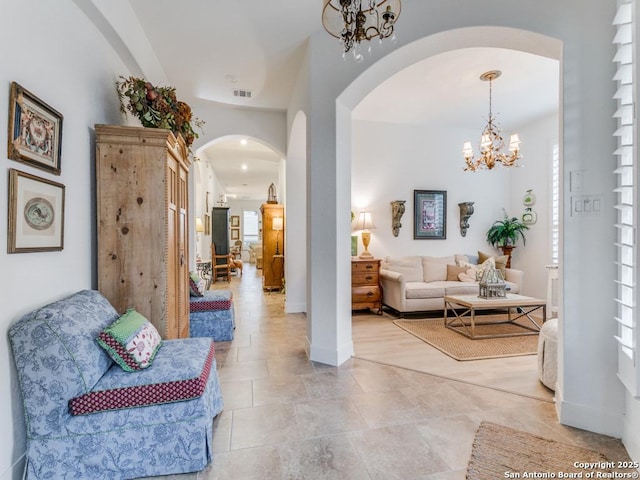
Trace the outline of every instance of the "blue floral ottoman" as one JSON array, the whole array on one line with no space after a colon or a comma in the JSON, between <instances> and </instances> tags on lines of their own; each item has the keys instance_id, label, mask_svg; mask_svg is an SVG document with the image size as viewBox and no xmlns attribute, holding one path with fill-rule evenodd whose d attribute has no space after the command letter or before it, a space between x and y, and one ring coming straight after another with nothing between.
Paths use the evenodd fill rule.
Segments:
<instances>
[{"instance_id":1,"label":"blue floral ottoman","mask_svg":"<svg viewBox=\"0 0 640 480\"><path fill-rule=\"evenodd\" d=\"M202 296L190 298L190 337L210 337L217 341L228 341L233 340L235 326L233 296L232 292L228 290L205 290Z\"/></svg>"}]
</instances>

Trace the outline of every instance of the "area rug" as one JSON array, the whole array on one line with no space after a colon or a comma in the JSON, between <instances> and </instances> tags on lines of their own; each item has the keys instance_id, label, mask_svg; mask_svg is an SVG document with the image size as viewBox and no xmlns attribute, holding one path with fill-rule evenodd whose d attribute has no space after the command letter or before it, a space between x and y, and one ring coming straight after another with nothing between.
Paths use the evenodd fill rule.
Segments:
<instances>
[{"instance_id":1,"label":"area rug","mask_svg":"<svg viewBox=\"0 0 640 480\"><path fill-rule=\"evenodd\" d=\"M547 439L518 430L488 422L483 420L475 436L470 460L468 464L466 480L494 480L502 478L586 478L591 475L595 478L614 478L601 473L612 472L613 465L601 454L595 451Z\"/></svg>"},{"instance_id":2,"label":"area rug","mask_svg":"<svg viewBox=\"0 0 640 480\"><path fill-rule=\"evenodd\" d=\"M432 319L408 320L395 320L394 324L451 357L461 361L537 354L538 335L529 335L483 339L471 339L444 326L444 320L440 318ZM508 325L491 324L491 320L501 320L500 316L483 316L482 322L487 324L480 326L476 325L476 330L483 329L481 334L489 334L504 328L512 328Z\"/></svg>"}]
</instances>

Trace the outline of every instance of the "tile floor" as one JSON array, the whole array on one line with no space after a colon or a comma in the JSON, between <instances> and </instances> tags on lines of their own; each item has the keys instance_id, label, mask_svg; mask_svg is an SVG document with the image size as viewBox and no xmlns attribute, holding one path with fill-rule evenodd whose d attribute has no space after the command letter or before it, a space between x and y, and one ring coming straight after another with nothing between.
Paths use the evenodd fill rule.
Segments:
<instances>
[{"instance_id":1,"label":"tile floor","mask_svg":"<svg viewBox=\"0 0 640 480\"><path fill-rule=\"evenodd\" d=\"M217 282L211 287L234 289L237 326L234 341L216 344L216 355L226 410L214 421L214 461L202 472L160 478L177 480L310 479L362 480L385 479L463 480L475 431L482 419L520 429L549 438L597 450L614 460L629 458L619 440L560 425L557 420L554 403L364 360L355 358L336 368L308 361L305 353L306 319L302 314L284 315L284 294L262 292L259 273L252 265L247 265L242 279L234 277L231 283Z\"/></svg>"}]
</instances>

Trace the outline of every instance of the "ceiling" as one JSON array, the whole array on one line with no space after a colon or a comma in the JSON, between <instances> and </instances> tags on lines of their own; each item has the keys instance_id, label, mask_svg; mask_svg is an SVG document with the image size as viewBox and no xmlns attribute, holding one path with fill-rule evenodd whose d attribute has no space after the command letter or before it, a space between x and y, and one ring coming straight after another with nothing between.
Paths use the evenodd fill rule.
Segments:
<instances>
[{"instance_id":1,"label":"ceiling","mask_svg":"<svg viewBox=\"0 0 640 480\"><path fill-rule=\"evenodd\" d=\"M322 29L320 18L322 6L320 0L247 0L223 3L218 0L185 0L177 9L174 0L129 0L171 83L185 100L200 99L249 108L285 111L308 37ZM466 48L430 57L409 67L386 80L370 93L353 112L354 118L362 120L476 129L480 132L488 112L488 83L478 79L485 71L497 69L504 73L493 84L493 111L505 132L512 131L533 120L557 111L559 99L559 66L557 61L523 52L493 48ZM239 145L239 137L215 142L206 148L205 154L212 162L216 175L229 193L239 197L264 199L269 183L276 182L280 155L250 139L246 146ZM402 16L411 14L404 5L397 24L397 35L402 36ZM251 98L234 96L234 89L251 90ZM336 55L341 56L340 46L336 43ZM247 171L239 170L242 164L249 166Z\"/></svg>"}]
</instances>

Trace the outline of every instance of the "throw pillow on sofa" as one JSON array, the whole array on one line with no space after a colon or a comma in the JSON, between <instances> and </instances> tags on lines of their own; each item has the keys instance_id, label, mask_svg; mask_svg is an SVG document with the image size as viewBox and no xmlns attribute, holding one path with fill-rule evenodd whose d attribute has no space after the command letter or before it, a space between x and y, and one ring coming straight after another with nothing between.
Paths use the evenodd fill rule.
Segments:
<instances>
[{"instance_id":1,"label":"throw pillow on sofa","mask_svg":"<svg viewBox=\"0 0 640 480\"><path fill-rule=\"evenodd\" d=\"M97 338L97 342L122 369L128 372L132 372L147 368L151 365L157 352L162 344L162 340L156 328L141 314L132 308L103 330Z\"/></svg>"},{"instance_id":2,"label":"throw pillow on sofa","mask_svg":"<svg viewBox=\"0 0 640 480\"><path fill-rule=\"evenodd\" d=\"M490 258L494 258L495 266L501 273L504 279L506 275L506 266L509 258L507 255L499 256L495 256L478 251L479 263L482 264Z\"/></svg>"},{"instance_id":3,"label":"throw pillow on sofa","mask_svg":"<svg viewBox=\"0 0 640 480\"><path fill-rule=\"evenodd\" d=\"M197 273L193 272L189 272L189 278L190 296L194 296L199 297L203 295L200 285L200 279Z\"/></svg>"},{"instance_id":4,"label":"throw pillow on sofa","mask_svg":"<svg viewBox=\"0 0 640 480\"><path fill-rule=\"evenodd\" d=\"M460 281L458 276L462 273L466 273L468 267L448 264L447 267L447 275L446 280L449 281Z\"/></svg>"}]
</instances>

